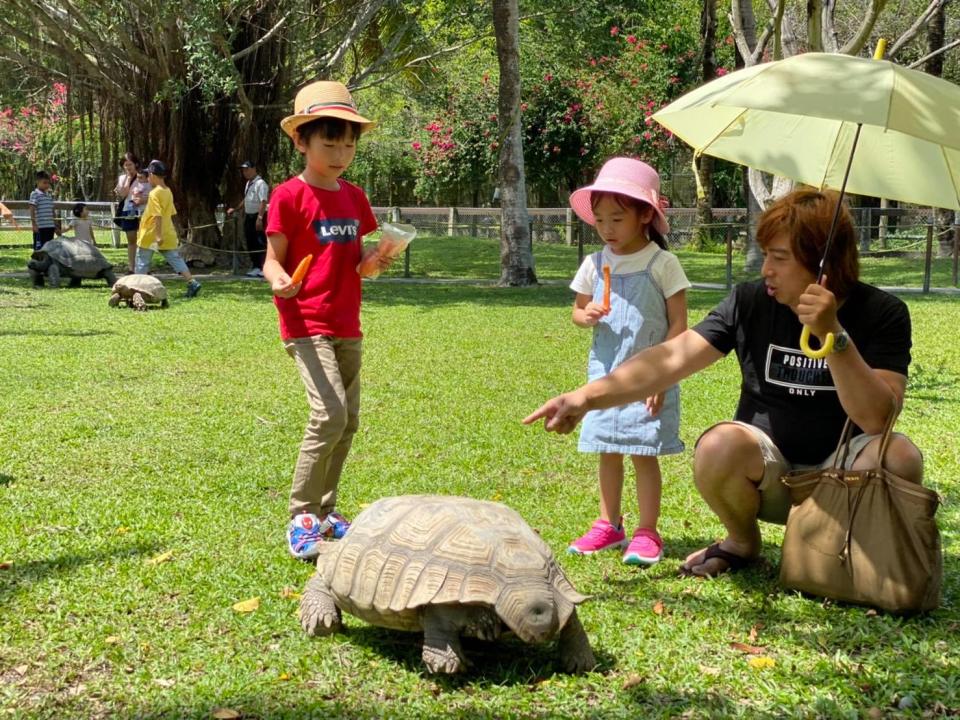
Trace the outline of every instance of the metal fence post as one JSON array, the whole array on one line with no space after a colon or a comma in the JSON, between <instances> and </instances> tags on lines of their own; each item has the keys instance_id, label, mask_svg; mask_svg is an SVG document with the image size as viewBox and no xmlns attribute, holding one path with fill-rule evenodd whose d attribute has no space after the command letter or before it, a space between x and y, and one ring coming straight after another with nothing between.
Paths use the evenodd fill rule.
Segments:
<instances>
[{"instance_id":1,"label":"metal fence post","mask_svg":"<svg viewBox=\"0 0 960 720\"><path fill-rule=\"evenodd\" d=\"M112 247L116 249L120 247L120 229L116 223L117 215L117 204L111 201L110 205L112 236Z\"/></svg>"},{"instance_id":2,"label":"metal fence post","mask_svg":"<svg viewBox=\"0 0 960 720\"><path fill-rule=\"evenodd\" d=\"M932 260L932 254L934 230L934 225L931 223L927 225L927 233L926 246L923 288L924 293L930 293Z\"/></svg>"},{"instance_id":3,"label":"metal fence post","mask_svg":"<svg viewBox=\"0 0 960 720\"><path fill-rule=\"evenodd\" d=\"M573 212L571 208L567 208L565 211L565 235L566 245L569 247L574 244L573 231Z\"/></svg>"},{"instance_id":4,"label":"metal fence post","mask_svg":"<svg viewBox=\"0 0 960 720\"><path fill-rule=\"evenodd\" d=\"M233 223L234 229L232 261L232 275L239 275L239 257L237 253L238 249L238 239L240 232L239 224L240 224L238 213L234 212L233 215L234 221Z\"/></svg>"},{"instance_id":5,"label":"metal fence post","mask_svg":"<svg viewBox=\"0 0 960 720\"><path fill-rule=\"evenodd\" d=\"M448 237L452 237L455 235L455 231L457 220L457 212L455 207L450 207L448 212L447 233Z\"/></svg>"},{"instance_id":6,"label":"metal fence post","mask_svg":"<svg viewBox=\"0 0 960 720\"><path fill-rule=\"evenodd\" d=\"M725 236L726 245L726 287L728 291L733 288L733 273L732 269L733 249L733 226L727 223Z\"/></svg>"},{"instance_id":7,"label":"metal fence post","mask_svg":"<svg viewBox=\"0 0 960 720\"><path fill-rule=\"evenodd\" d=\"M953 228L953 242L952 283L954 287L958 287L958 260L960 260L960 224L955 224Z\"/></svg>"},{"instance_id":8,"label":"metal fence post","mask_svg":"<svg viewBox=\"0 0 960 720\"><path fill-rule=\"evenodd\" d=\"M577 243L578 251L578 263L577 267L579 268L583 261L584 253L583 223L578 218L576 226Z\"/></svg>"}]
</instances>

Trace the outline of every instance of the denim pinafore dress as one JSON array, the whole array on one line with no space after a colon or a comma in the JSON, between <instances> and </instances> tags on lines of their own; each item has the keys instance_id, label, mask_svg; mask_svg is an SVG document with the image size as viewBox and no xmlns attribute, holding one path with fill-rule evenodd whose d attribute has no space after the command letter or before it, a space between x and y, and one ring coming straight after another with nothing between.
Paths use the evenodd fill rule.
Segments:
<instances>
[{"instance_id":1,"label":"denim pinafore dress","mask_svg":"<svg viewBox=\"0 0 960 720\"><path fill-rule=\"evenodd\" d=\"M592 381L605 376L637 352L664 341L669 326L663 292L649 271L663 251L658 249L643 271L611 276L610 311L594 328L588 363L588 380ZM655 417L650 415L643 400L622 406L588 412L583 421L578 446L579 451L633 455L655 456L681 453L685 447L679 436L679 387L675 385L665 391L663 406ZM593 254L597 272L593 292L593 302L603 302L603 278L600 252Z\"/></svg>"}]
</instances>

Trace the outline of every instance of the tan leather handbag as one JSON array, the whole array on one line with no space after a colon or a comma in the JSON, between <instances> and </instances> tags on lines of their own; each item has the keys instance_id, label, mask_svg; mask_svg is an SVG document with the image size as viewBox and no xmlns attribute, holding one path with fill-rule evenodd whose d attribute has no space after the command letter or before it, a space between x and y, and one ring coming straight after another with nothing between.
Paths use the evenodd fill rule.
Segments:
<instances>
[{"instance_id":1,"label":"tan leather handbag","mask_svg":"<svg viewBox=\"0 0 960 720\"><path fill-rule=\"evenodd\" d=\"M834 467L817 470L792 472L781 479L790 491L792 503L783 541L780 580L785 587L814 595L901 613L930 610L939 606L942 581L942 558L939 532L934 517L941 500L937 493L893 474L884 468L884 460L897 414L893 412L883 431L878 468L855 471L842 469L848 450L851 424L848 418L839 443Z\"/></svg>"}]
</instances>

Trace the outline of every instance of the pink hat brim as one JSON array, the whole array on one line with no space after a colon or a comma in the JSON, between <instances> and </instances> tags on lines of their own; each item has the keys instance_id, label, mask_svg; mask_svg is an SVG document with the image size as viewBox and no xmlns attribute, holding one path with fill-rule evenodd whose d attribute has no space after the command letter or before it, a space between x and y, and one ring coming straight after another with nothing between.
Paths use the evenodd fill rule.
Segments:
<instances>
[{"instance_id":1,"label":"pink hat brim","mask_svg":"<svg viewBox=\"0 0 960 720\"><path fill-rule=\"evenodd\" d=\"M571 207L574 211L583 221L592 226L597 223L591 205L591 193L595 191L615 193L647 203L654 209L654 217L652 222L656 230L662 235L668 234L670 230L669 222L663 210L660 206L658 197L649 189L632 182L600 178L591 185L578 189L571 194L569 201Z\"/></svg>"}]
</instances>

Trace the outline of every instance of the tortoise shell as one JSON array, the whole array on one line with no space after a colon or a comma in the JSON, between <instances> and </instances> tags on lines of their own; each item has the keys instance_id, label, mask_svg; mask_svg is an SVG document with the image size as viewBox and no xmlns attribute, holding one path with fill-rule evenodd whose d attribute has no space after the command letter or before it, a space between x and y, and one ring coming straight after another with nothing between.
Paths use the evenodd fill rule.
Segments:
<instances>
[{"instance_id":1,"label":"tortoise shell","mask_svg":"<svg viewBox=\"0 0 960 720\"><path fill-rule=\"evenodd\" d=\"M114 285L112 291L118 294L125 300L131 299L135 293L140 293L144 300L149 303L160 303L167 298L167 290L160 280L152 276L144 274L132 274L121 277Z\"/></svg>"},{"instance_id":2,"label":"tortoise shell","mask_svg":"<svg viewBox=\"0 0 960 720\"><path fill-rule=\"evenodd\" d=\"M562 627L578 602L584 600L563 574L548 546L518 513L503 504L460 497L421 495L379 499L358 515L347 534L337 542L324 543L316 567L325 580L339 608L376 625L405 630L421 630L419 607L429 604L462 604L491 606L510 629L522 636L524 599L547 588L553 595Z\"/></svg>"}]
</instances>

